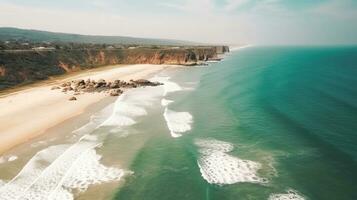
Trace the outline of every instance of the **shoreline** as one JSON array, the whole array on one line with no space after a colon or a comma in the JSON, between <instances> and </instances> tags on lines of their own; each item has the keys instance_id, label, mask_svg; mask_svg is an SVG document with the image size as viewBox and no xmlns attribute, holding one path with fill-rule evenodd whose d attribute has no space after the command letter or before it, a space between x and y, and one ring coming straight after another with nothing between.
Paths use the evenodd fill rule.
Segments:
<instances>
[{"instance_id":1,"label":"shoreline","mask_svg":"<svg viewBox=\"0 0 357 200\"><path fill-rule=\"evenodd\" d=\"M34 140L38 137L45 134L49 130L66 121L82 114L92 106L106 98L112 98L114 102L115 98L111 97L106 93L82 94L78 96L78 100L74 102L68 101L68 98L74 95L69 94L65 94L57 90L50 90L51 86L67 81L74 80L81 78L84 79L89 78L97 80L101 78L108 80L120 79L127 81L131 79L147 78L167 68L173 68L179 66L165 65L129 65L109 66L101 70L88 71L51 81L52 83L44 82L37 86L30 87L28 86L19 90L1 96L0 101L0 107L4 108L0 114L0 137L1 141L0 150L0 155L26 142ZM31 99L31 101L26 101L26 99Z\"/></svg>"}]
</instances>

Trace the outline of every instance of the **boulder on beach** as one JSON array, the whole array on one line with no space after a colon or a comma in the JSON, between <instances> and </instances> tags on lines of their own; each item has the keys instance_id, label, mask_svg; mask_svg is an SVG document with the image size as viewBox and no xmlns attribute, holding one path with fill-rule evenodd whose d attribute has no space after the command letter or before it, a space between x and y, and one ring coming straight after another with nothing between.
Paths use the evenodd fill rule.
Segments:
<instances>
[{"instance_id":1,"label":"boulder on beach","mask_svg":"<svg viewBox=\"0 0 357 200\"><path fill-rule=\"evenodd\" d=\"M110 86L110 88L119 88L120 86L120 80L115 80Z\"/></svg>"},{"instance_id":2,"label":"boulder on beach","mask_svg":"<svg viewBox=\"0 0 357 200\"><path fill-rule=\"evenodd\" d=\"M77 99L77 98L73 96L69 98L69 101L76 101Z\"/></svg>"},{"instance_id":3,"label":"boulder on beach","mask_svg":"<svg viewBox=\"0 0 357 200\"><path fill-rule=\"evenodd\" d=\"M110 92L110 96L118 96L123 93L123 91L119 89L114 89L116 90L111 90Z\"/></svg>"},{"instance_id":4,"label":"boulder on beach","mask_svg":"<svg viewBox=\"0 0 357 200\"><path fill-rule=\"evenodd\" d=\"M71 87L72 83L71 85L71 82L65 82L61 84L60 87L65 88Z\"/></svg>"},{"instance_id":5,"label":"boulder on beach","mask_svg":"<svg viewBox=\"0 0 357 200\"><path fill-rule=\"evenodd\" d=\"M83 79L79 80L73 81L75 87L81 86L86 84L84 80Z\"/></svg>"},{"instance_id":6,"label":"boulder on beach","mask_svg":"<svg viewBox=\"0 0 357 200\"><path fill-rule=\"evenodd\" d=\"M155 86L162 85L162 83L156 82L152 82L148 80L144 79L139 79L137 80L130 80L131 82L139 86Z\"/></svg>"},{"instance_id":7,"label":"boulder on beach","mask_svg":"<svg viewBox=\"0 0 357 200\"><path fill-rule=\"evenodd\" d=\"M82 93L103 92L109 93L111 97L112 96L119 96L123 91L119 88L124 88L124 89L141 87L146 86L155 86L162 85L162 83L158 82L152 82L146 79L130 80L130 82L128 82L120 80L115 80L112 82L101 79L97 81L89 79L85 80L82 79L78 80L74 80L70 82L68 82L62 83L60 87L59 86L55 86L51 88L52 90L57 89L61 89L62 87L62 92L66 93L71 91L74 95L78 95Z\"/></svg>"},{"instance_id":8,"label":"boulder on beach","mask_svg":"<svg viewBox=\"0 0 357 200\"><path fill-rule=\"evenodd\" d=\"M104 79L100 79L95 85L94 87L97 88L101 87L105 87L106 85L106 81Z\"/></svg>"},{"instance_id":9,"label":"boulder on beach","mask_svg":"<svg viewBox=\"0 0 357 200\"><path fill-rule=\"evenodd\" d=\"M91 80L88 78L85 82L85 83L87 86L90 82L91 84Z\"/></svg>"}]
</instances>

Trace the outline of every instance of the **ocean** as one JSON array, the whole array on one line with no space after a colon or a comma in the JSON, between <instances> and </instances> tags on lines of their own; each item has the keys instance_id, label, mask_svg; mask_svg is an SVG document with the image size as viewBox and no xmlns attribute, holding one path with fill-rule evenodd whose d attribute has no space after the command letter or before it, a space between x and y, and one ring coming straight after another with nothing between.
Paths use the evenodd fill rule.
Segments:
<instances>
[{"instance_id":1,"label":"ocean","mask_svg":"<svg viewBox=\"0 0 357 200\"><path fill-rule=\"evenodd\" d=\"M223 61L200 66L169 69L153 76L150 80L162 82L163 86L139 88L127 91L114 102L92 115L85 125L78 127L59 142L42 148L21 167L17 176L9 180L0 181L0 199L54 199L69 200L74 198L81 200L103 199L124 200L280 200L292 199L297 200L357 200L357 119L357 47L253 47L233 51L225 56ZM0 166L3 174L7 169Z\"/></svg>"},{"instance_id":2,"label":"ocean","mask_svg":"<svg viewBox=\"0 0 357 200\"><path fill-rule=\"evenodd\" d=\"M178 138L169 137L167 129L161 128L162 135L151 139L140 149L131 166L136 175L129 178L122 188L118 189L115 199L193 199L219 200L228 199L293 199L350 200L357 199L357 87L357 48L353 47L250 47L230 53L222 62L211 64L207 67L179 70L172 79L179 84L195 83L192 90L184 90L169 94L167 98L175 101L167 106L173 110L189 112L193 118L192 129ZM155 122L165 127L165 123L155 118Z\"/></svg>"}]
</instances>

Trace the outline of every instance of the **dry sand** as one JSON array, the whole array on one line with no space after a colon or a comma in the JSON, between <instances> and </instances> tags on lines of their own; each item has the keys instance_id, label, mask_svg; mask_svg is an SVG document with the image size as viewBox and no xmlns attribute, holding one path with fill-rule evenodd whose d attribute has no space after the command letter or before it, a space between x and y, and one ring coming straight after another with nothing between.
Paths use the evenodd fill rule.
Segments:
<instances>
[{"instance_id":1,"label":"dry sand","mask_svg":"<svg viewBox=\"0 0 357 200\"><path fill-rule=\"evenodd\" d=\"M0 99L0 154L9 149L15 146L25 142L42 134L48 129L68 119L76 116L82 113L85 109L108 96L107 93L84 94L77 96L77 101L71 101L67 100L72 96L72 93L65 94L58 90L51 90L52 84L45 84L3 95ZM63 82L79 79L86 79L88 78L96 80L101 79L110 80L119 79L127 81L133 79L146 78L151 75L159 72L168 67L167 65L130 65L126 66L114 66L109 68L103 68L106 70L99 70L89 71L74 75L60 81L56 81L56 84Z\"/></svg>"}]
</instances>

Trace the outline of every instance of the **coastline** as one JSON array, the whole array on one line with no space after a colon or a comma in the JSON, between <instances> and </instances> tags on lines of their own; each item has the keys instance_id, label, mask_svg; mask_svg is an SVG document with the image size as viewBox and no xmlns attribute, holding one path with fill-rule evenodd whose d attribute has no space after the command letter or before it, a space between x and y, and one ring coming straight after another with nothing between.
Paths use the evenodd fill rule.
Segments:
<instances>
[{"instance_id":1,"label":"coastline","mask_svg":"<svg viewBox=\"0 0 357 200\"><path fill-rule=\"evenodd\" d=\"M75 102L67 100L73 95L63 93L57 90L51 90L52 84L45 83L40 85L29 88L27 87L11 93L4 95L0 99L0 106L3 110L0 114L0 137L1 141L0 150L1 154L19 145L42 135L48 130L65 121L81 114L90 107L106 98L112 98L113 102L117 98L111 97L106 93L81 94ZM146 78L163 70L169 67L175 67L177 66L159 65L127 65L118 67L113 66L108 69L89 71L69 76L53 82L54 84L58 84L62 82L79 79L85 79L89 78L97 80L102 78L108 80L112 80L119 79L127 81L131 79L135 79Z\"/></svg>"}]
</instances>

